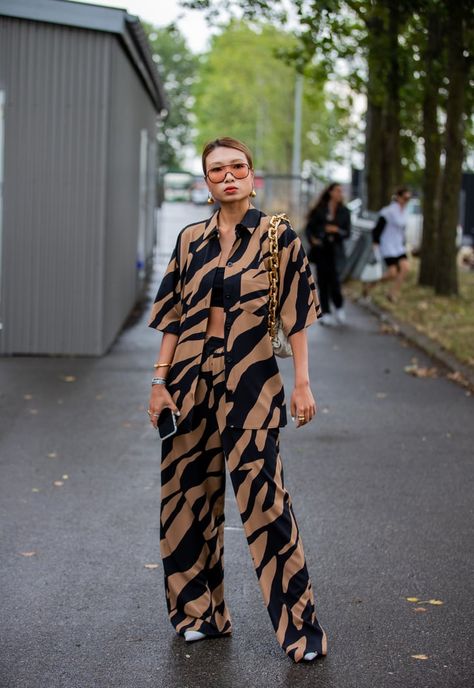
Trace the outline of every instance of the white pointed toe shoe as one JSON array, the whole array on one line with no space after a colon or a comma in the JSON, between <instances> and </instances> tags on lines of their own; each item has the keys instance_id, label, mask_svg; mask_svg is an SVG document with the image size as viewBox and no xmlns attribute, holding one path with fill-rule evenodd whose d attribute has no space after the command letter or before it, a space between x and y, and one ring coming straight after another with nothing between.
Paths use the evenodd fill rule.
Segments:
<instances>
[{"instance_id":1,"label":"white pointed toe shoe","mask_svg":"<svg viewBox=\"0 0 474 688\"><path fill-rule=\"evenodd\" d=\"M327 325L331 326L335 324L335 321L333 317L330 313L325 313L319 318L318 322L322 325L326 326Z\"/></svg>"},{"instance_id":2,"label":"white pointed toe shoe","mask_svg":"<svg viewBox=\"0 0 474 688\"><path fill-rule=\"evenodd\" d=\"M206 634L202 633L203 632L189 630L184 632L184 635L186 642L191 642L195 641L200 640L206 637Z\"/></svg>"},{"instance_id":3,"label":"white pointed toe shoe","mask_svg":"<svg viewBox=\"0 0 474 688\"><path fill-rule=\"evenodd\" d=\"M315 659L318 655L318 653L316 652L309 652L304 655L304 660L307 661L311 661Z\"/></svg>"}]
</instances>

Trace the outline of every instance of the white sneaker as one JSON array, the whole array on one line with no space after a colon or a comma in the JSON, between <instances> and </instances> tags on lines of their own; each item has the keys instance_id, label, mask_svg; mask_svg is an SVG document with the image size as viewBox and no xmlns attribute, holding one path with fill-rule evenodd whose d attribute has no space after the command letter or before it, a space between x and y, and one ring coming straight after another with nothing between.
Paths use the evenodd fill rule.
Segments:
<instances>
[{"instance_id":1,"label":"white sneaker","mask_svg":"<svg viewBox=\"0 0 474 688\"><path fill-rule=\"evenodd\" d=\"M333 325L335 324L333 316L329 313L324 313L319 319L319 323L322 325Z\"/></svg>"},{"instance_id":2,"label":"white sneaker","mask_svg":"<svg viewBox=\"0 0 474 688\"><path fill-rule=\"evenodd\" d=\"M347 321L346 314L344 308L338 308L340 309L336 309L336 320L341 324L345 324Z\"/></svg>"},{"instance_id":3,"label":"white sneaker","mask_svg":"<svg viewBox=\"0 0 474 688\"><path fill-rule=\"evenodd\" d=\"M202 633L203 632L189 630L184 632L184 635L186 642L191 642L195 641L200 640L206 637L206 634Z\"/></svg>"}]
</instances>

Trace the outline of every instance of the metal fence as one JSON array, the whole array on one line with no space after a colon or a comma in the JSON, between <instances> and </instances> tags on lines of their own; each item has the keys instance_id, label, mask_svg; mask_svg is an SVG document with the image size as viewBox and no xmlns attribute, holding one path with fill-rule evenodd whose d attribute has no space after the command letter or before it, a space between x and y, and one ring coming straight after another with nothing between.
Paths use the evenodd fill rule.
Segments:
<instances>
[{"instance_id":1,"label":"metal fence","mask_svg":"<svg viewBox=\"0 0 474 688\"><path fill-rule=\"evenodd\" d=\"M257 195L256 204L268 214L283 212L287 213L295 230L299 232L303 229L306 223L306 216L310 207L324 186L322 182L314 179L300 176L269 174L263 176L261 185L256 185Z\"/></svg>"}]
</instances>

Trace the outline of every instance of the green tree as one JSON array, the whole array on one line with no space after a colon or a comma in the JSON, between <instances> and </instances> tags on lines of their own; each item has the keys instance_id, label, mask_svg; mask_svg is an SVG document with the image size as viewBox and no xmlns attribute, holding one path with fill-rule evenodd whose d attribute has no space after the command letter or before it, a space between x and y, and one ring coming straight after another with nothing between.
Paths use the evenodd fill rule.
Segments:
<instances>
[{"instance_id":1,"label":"green tree","mask_svg":"<svg viewBox=\"0 0 474 688\"><path fill-rule=\"evenodd\" d=\"M251 26L242 21L234 20L213 37L209 52L202 58L198 80L194 86L197 148L201 148L206 141L221 135L230 135L245 141L254 150L256 167L274 173L286 173L291 169L296 69L278 58L278 53L298 44L293 36L268 24L253 23ZM328 98L324 94L324 82L308 78L305 82L303 112L302 156L320 164L334 156L335 142L346 136L347 114L342 104L336 99L327 107Z\"/></svg>"},{"instance_id":2,"label":"green tree","mask_svg":"<svg viewBox=\"0 0 474 688\"><path fill-rule=\"evenodd\" d=\"M185 147L190 145L192 137L192 110L193 106L192 87L196 77L198 65L198 58L189 49L183 36L174 24L160 28L148 24L144 25L153 53L153 57L164 86L164 89L170 105L169 114L161 124L158 133L160 166L167 170L180 169L183 159Z\"/></svg>"},{"instance_id":3,"label":"green tree","mask_svg":"<svg viewBox=\"0 0 474 688\"><path fill-rule=\"evenodd\" d=\"M473 86L474 6L471 0L367 0L294 0L290 3L242 0L235 3L245 17L264 16L275 21L285 21L284 6L291 5L300 22L299 47L290 51L286 57L305 61L316 70L328 74L342 58L351 68L346 79L353 89L367 95L366 140L366 176L368 184L368 207L375 210L383 204L401 177L416 174L421 147L424 151L423 191L424 211L424 235L420 278L423 284L433 284L438 294L457 294L457 278L455 242L462 168L467 141L472 139L473 124L469 117L472 110ZM185 4L217 13L215 0L188 0Z\"/></svg>"}]
</instances>

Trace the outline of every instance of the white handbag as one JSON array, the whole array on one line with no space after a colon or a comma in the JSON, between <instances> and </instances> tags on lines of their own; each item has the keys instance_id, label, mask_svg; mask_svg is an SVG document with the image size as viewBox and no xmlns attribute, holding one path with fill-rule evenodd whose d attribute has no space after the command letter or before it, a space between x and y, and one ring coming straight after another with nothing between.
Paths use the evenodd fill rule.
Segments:
<instances>
[{"instance_id":1,"label":"white handbag","mask_svg":"<svg viewBox=\"0 0 474 688\"><path fill-rule=\"evenodd\" d=\"M372 250L368 260L361 273L360 278L361 282L372 283L381 280L383 273L383 268L381 254L378 248L374 247Z\"/></svg>"},{"instance_id":2,"label":"white handbag","mask_svg":"<svg viewBox=\"0 0 474 688\"><path fill-rule=\"evenodd\" d=\"M285 213L280 213L272 216L270 220L268 232L270 251L270 268L268 272L270 284L269 312L268 321L268 329L272 342L274 354L283 358L292 356L293 354L288 338L284 333L282 326L280 317L276 315L278 301L279 279L278 229L279 224L283 220L289 220Z\"/></svg>"}]
</instances>

